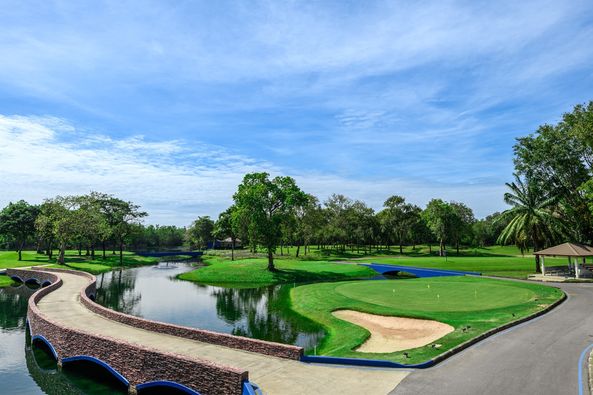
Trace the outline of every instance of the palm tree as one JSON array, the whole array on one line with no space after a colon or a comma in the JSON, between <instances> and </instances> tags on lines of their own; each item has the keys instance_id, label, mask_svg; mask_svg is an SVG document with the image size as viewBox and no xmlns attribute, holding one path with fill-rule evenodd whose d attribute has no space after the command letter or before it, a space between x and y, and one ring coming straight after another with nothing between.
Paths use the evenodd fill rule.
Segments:
<instances>
[{"instance_id":1,"label":"palm tree","mask_svg":"<svg viewBox=\"0 0 593 395\"><path fill-rule=\"evenodd\" d=\"M497 221L509 220L508 224L502 231L498 238L497 242L501 244L507 244L512 241L523 251L531 243L536 252L544 243L553 239L560 224L559 220L554 213L558 197L549 195L533 181L528 179L523 180L515 174L515 182L505 184L511 191L504 194L504 201L512 207L501 214ZM540 272L539 260L536 255L536 271Z\"/></svg>"}]
</instances>

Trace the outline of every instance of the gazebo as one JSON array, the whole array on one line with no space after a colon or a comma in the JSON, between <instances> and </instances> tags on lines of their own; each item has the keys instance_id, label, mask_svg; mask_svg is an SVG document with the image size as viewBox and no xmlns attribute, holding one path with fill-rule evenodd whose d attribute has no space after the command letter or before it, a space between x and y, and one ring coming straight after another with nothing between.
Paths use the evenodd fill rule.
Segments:
<instances>
[{"instance_id":1,"label":"gazebo","mask_svg":"<svg viewBox=\"0 0 593 395\"><path fill-rule=\"evenodd\" d=\"M544 260L545 256L557 256L568 257L569 263L569 268L573 263L574 265L575 278L579 279L584 269L585 270L584 266L586 263L586 257L593 256L593 247L581 244L566 243L535 252L534 255L541 257L540 262L542 275L545 275L545 262ZM582 258L582 264L579 266L579 258Z\"/></svg>"}]
</instances>

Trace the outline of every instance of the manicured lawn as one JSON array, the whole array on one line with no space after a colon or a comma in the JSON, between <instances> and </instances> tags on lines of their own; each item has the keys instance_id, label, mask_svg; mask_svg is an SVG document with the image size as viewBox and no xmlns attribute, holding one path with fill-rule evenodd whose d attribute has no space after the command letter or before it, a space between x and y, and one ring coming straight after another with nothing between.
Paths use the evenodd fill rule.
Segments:
<instances>
[{"instance_id":1,"label":"manicured lawn","mask_svg":"<svg viewBox=\"0 0 593 395\"><path fill-rule=\"evenodd\" d=\"M205 256L203 260L208 266L200 268L190 272L179 275L179 279L205 283L231 286L245 284L252 284L252 286L260 286L283 283L340 280L373 276L378 274L370 269L362 266L332 263L325 261L311 261L291 259L275 259L275 264L278 270L274 272L267 271L267 260L259 258L251 259L244 259L233 261L222 259L218 257L211 257Z\"/></svg>"},{"instance_id":2,"label":"manicured lawn","mask_svg":"<svg viewBox=\"0 0 593 395\"><path fill-rule=\"evenodd\" d=\"M46 255L38 254L34 251L23 251L22 256L23 260L18 262L18 253L13 251L0 251L0 269L19 267L27 266L31 266L49 263Z\"/></svg>"},{"instance_id":3,"label":"manicured lawn","mask_svg":"<svg viewBox=\"0 0 593 395\"><path fill-rule=\"evenodd\" d=\"M414 249L410 246L404 247L404 253L400 255L398 247L392 247L388 251L385 246L373 250L372 254L365 253L361 250L347 248L345 252L331 248L319 250L315 247L311 248L307 256L303 255L303 248L299 260L306 261L312 261L316 260L325 262L340 261L365 262L373 262L399 265L481 272L485 275L525 279L530 274L535 273L535 257L527 253L523 256L519 249L513 246L496 246L477 248L469 248L461 249L458 256L454 249L449 248L447 258L437 256L438 250L435 246L430 254L428 246L422 245ZM567 264L566 258L546 258L546 266L563 266ZM216 254L218 260L226 259L230 260L230 251L216 250L208 253ZM296 250L294 247L289 250L292 255L286 255L277 259L298 260L294 256ZM251 254L245 250L240 250L239 254L244 258ZM214 259L206 257L204 259Z\"/></svg>"},{"instance_id":4,"label":"manicured lawn","mask_svg":"<svg viewBox=\"0 0 593 395\"><path fill-rule=\"evenodd\" d=\"M536 284L470 277L441 277L428 279L357 281L314 284L299 286L291 290L291 308L301 315L321 324L328 333L316 351L318 355L392 360L401 363L417 363L425 361L489 330L539 311L562 297L563 292L555 288ZM347 309L380 315L430 319L446 323L454 327L455 331L436 341L442 345L439 349L428 346L408 350L409 358L401 352L387 353L363 353L353 351L368 338L369 333L366 329L334 317L330 312L341 309Z\"/></svg>"},{"instance_id":5,"label":"manicured lawn","mask_svg":"<svg viewBox=\"0 0 593 395\"><path fill-rule=\"evenodd\" d=\"M49 261L47 256L42 254L38 254L34 251L23 251L23 260L18 262L18 253L10 251L0 251L0 269L18 267L50 264L54 267L63 267L86 271L95 274L110 271L116 268L120 267L119 260L119 255L107 254L106 259L102 259L100 254L96 255L95 260L85 256L78 256L76 251L67 251L65 258L65 265L61 265L55 264L56 253L53 260ZM142 257L130 252L124 252L123 261L123 267L131 267L158 263L158 258L146 257Z\"/></svg>"}]
</instances>

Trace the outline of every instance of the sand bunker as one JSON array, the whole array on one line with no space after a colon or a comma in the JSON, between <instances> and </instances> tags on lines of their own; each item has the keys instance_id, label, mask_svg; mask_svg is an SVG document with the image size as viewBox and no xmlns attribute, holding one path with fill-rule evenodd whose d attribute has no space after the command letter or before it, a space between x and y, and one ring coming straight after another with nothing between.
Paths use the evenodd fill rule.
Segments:
<instances>
[{"instance_id":1,"label":"sand bunker","mask_svg":"<svg viewBox=\"0 0 593 395\"><path fill-rule=\"evenodd\" d=\"M363 327L369 331L372 335L355 351L374 353L386 353L399 351L424 346L429 344L455 330L452 326L437 321L376 315L349 310L339 310L331 313L338 318Z\"/></svg>"}]
</instances>

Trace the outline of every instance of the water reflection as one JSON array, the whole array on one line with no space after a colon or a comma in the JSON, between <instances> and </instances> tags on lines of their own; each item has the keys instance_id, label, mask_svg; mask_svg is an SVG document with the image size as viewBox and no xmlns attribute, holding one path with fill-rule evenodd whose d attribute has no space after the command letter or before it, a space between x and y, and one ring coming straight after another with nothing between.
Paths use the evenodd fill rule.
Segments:
<instances>
[{"instance_id":1,"label":"water reflection","mask_svg":"<svg viewBox=\"0 0 593 395\"><path fill-rule=\"evenodd\" d=\"M191 269L188 263L164 263L154 267L146 267L131 269L120 272L107 273L98 278L97 302L116 310L150 319L266 340L298 345L310 349L320 341L324 333L320 326L291 312L287 306L289 285L239 289L218 287L176 280L175 275Z\"/></svg>"},{"instance_id":2,"label":"water reflection","mask_svg":"<svg viewBox=\"0 0 593 395\"><path fill-rule=\"evenodd\" d=\"M177 280L175 275L193 268L187 263L168 264L118 271L97 276L97 302L115 310L151 319L238 335L302 346L308 349L319 343L324 333L318 325L291 312L287 307L288 293L292 285L242 289L235 289L203 285ZM59 371L51 355L42 347L31 345L26 329L26 316L28 299L37 289L22 285L0 288L0 393L20 395L41 394L112 394L122 390L119 383L92 366L71 366Z\"/></svg>"}]
</instances>

